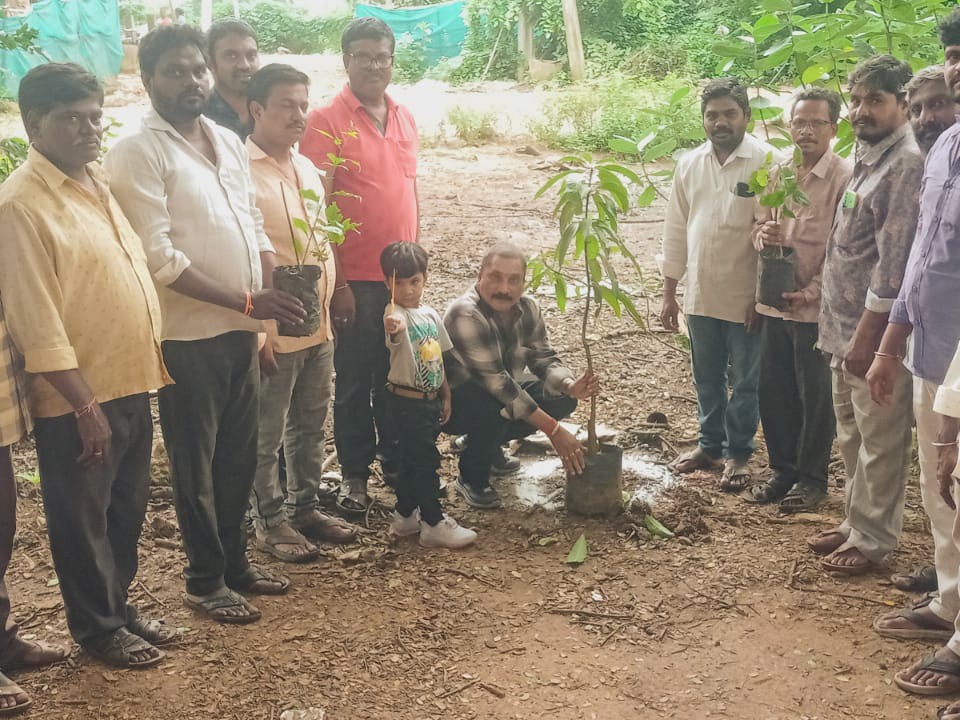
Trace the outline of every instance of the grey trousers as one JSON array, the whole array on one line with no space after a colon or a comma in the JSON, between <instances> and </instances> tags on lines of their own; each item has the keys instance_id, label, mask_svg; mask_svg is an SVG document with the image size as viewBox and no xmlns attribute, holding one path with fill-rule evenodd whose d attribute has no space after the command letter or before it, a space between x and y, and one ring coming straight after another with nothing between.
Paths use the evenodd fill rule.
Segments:
<instances>
[{"instance_id":1,"label":"grey trousers","mask_svg":"<svg viewBox=\"0 0 960 720\"><path fill-rule=\"evenodd\" d=\"M261 377L257 468L250 502L255 525L261 530L275 528L290 518L309 512L318 506L317 491L320 481L324 456L324 426L332 393L333 343L328 342L298 351L274 355L279 368L275 375ZM278 454L281 444L284 448L287 478L285 496L280 484Z\"/></svg>"},{"instance_id":2,"label":"grey trousers","mask_svg":"<svg viewBox=\"0 0 960 720\"><path fill-rule=\"evenodd\" d=\"M35 420L35 435L43 501L53 561L63 598L68 627L79 644L114 631L126 625L128 619L127 594L138 568L137 548L149 496L152 437L152 418L147 393L105 402L101 406L112 431L111 453L103 463L85 470L75 462L83 451L76 420L72 414Z\"/></svg>"},{"instance_id":3,"label":"grey trousers","mask_svg":"<svg viewBox=\"0 0 960 720\"><path fill-rule=\"evenodd\" d=\"M841 369L833 368L833 391L838 443L846 470L846 518L839 529L848 536L844 547L855 547L871 561L878 562L897 547L902 527L906 483L911 450L912 404L912 376L902 366L896 380L890 404L882 406L872 401L867 381Z\"/></svg>"},{"instance_id":4,"label":"grey trousers","mask_svg":"<svg viewBox=\"0 0 960 720\"><path fill-rule=\"evenodd\" d=\"M231 332L213 338L189 341L163 341L162 348L164 362L176 383L159 390L160 422L169 459L176 511L188 564L184 572L188 594L207 595L229 585L240 583L249 566L246 554L247 537L243 522L256 470L258 423L259 368L256 335L250 332Z\"/></svg>"}]
</instances>

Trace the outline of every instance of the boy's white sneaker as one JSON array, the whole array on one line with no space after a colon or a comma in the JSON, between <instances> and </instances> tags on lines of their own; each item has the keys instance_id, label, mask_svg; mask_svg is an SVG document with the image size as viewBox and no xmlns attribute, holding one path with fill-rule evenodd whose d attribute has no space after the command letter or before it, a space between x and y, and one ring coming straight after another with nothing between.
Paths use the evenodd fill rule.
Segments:
<instances>
[{"instance_id":1,"label":"boy's white sneaker","mask_svg":"<svg viewBox=\"0 0 960 720\"><path fill-rule=\"evenodd\" d=\"M452 549L458 549L466 547L476 542L477 535L475 531L460 526L457 521L448 515L444 515L442 520L435 526L431 526L427 523L421 523L420 544L425 547L440 547Z\"/></svg>"},{"instance_id":2,"label":"boy's white sneaker","mask_svg":"<svg viewBox=\"0 0 960 720\"><path fill-rule=\"evenodd\" d=\"M393 518L389 530L390 533L398 537L404 537L416 534L421 532L420 510L416 507L409 517L404 517L395 510L393 513Z\"/></svg>"}]
</instances>

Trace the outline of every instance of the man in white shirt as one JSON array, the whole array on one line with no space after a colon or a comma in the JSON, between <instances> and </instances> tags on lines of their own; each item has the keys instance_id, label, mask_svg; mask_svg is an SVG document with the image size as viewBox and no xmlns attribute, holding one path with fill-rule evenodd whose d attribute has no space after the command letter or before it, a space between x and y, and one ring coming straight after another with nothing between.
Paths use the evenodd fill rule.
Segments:
<instances>
[{"instance_id":1,"label":"man in white shirt","mask_svg":"<svg viewBox=\"0 0 960 720\"><path fill-rule=\"evenodd\" d=\"M238 137L200 116L210 89L202 34L188 25L157 28L142 39L139 51L140 72L152 105L137 133L118 142L106 158L113 192L144 243L148 264L158 288L163 318L163 357L176 383L159 391L160 420L169 460L177 514L187 557L185 603L219 622L245 623L257 620L261 613L238 593L279 594L287 591L290 580L273 576L248 562L243 521L256 467L259 377L256 334L264 318L299 323L304 315L302 304L289 294L262 288L259 252L272 252L255 199L246 152Z\"/></svg>"},{"instance_id":2,"label":"man in white shirt","mask_svg":"<svg viewBox=\"0 0 960 720\"><path fill-rule=\"evenodd\" d=\"M745 133L751 114L746 90L736 79L724 78L710 82L703 91L701 106L707 142L679 159L665 221L663 248L664 295L660 318L665 328L677 333L679 306L676 296L677 284L686 276L684 312L689 330L694 378L697 392L700 430L698 447L675 460L674 468L683 473L718 467L725 458L721 489L734 492L744 489L751 481L748 461L753 452L758 419L759 336L755 327L756 252L751 243L754 195L749 189L752 174L764 165L773 149ZM728 398L728 385L734 386Z\"/></svg>"}]
</instances>

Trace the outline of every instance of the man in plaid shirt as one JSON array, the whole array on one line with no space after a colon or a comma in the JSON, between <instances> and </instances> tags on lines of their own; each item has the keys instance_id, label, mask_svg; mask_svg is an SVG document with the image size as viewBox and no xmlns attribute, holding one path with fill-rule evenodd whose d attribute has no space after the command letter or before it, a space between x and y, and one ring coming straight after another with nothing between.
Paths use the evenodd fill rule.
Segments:
<instances>
[{"instance_id":1,"label":"man in plaid shirt","mask_svg":"<svg viewBox=\"0 0 960 720\"><path fill-rule=\"evenodd\" d=\"M66 659L68 651L45 644L26 641L17 637L18 627L10 618L10 603L4 578L11 557L16 524L16 505L17 493L9 446L23 438L30 429L30 423L18 360L7 333L2 308L0 304L0 714L24 709L31 704L30 697L2 673L34 668Z\"/></svg>"},{"instance_id":2,"label":"man in plaid shirt","mask_svg":"<svg viewBox=\"0 0 960 720\"><path fill-rule=\"evenodd\" d=\"M580 474L584 467L584 449L574 436L560 425L559 420L571 415L579 400L586 400L599 391L598 379L586 372L577 380L551 347L540 310L534 298L524 295L526 258L516 246L506 243L496 245L483 257L476 286L450 305L443 321L454 347L443 356L452 393L453 413L443 431L466 435L465 448L459 463L460 475L456 487L470 506L483 509L500 506L500 498L489 482L492 467L501 454L501 444L541 430L549 438L568 473Z\"/></svg>"}]
</instances>

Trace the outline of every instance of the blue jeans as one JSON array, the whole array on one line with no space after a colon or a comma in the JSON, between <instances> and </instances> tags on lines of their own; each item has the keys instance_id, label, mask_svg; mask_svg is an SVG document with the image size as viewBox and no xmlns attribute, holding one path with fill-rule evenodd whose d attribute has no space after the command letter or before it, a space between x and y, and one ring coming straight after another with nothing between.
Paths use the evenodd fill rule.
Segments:
<instances>
[{"instance_id":1,"label":"blue jeans","mask_svg":"<svg viewBox=\"0 0 960 720\"><path fill-rule=\"evenodd\" d=\"M688 315L686 319L689 329L694 380L696 386L699 422L699 446L706 454L714 458L722 456L743 461L750 457L754 450L754 438L759 421L758 384L761 353L759 333L748 333L742 324L702 316Z\"/></svg>"}]
</instances>

